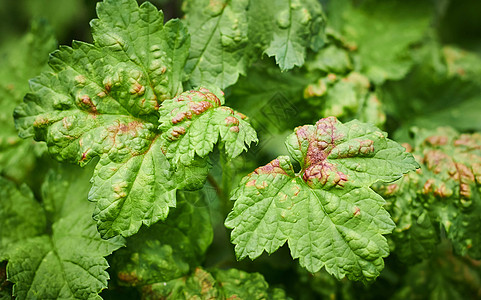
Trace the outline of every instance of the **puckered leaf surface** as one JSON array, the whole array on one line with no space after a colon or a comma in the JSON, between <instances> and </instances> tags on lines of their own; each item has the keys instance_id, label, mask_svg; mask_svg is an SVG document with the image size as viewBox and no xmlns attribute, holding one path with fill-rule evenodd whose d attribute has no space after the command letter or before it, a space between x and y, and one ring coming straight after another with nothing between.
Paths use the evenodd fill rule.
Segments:
<instances>
[{"instance_id":1,"label":"puckered leaf surface","mask_svg":"<svg viewBox=\"0 0 481 300\"><path fill-rule=\"evenodd\" d=\"M323 42L321 32L319 32L323 25L324 19L320 3L316 1L309 0L305 1L293 0L277 0L272 2L268 1L252 1L252 9L255 14L255 18L260 18L255 21L260 23L269 19L276 21L271 23L269 27L262 27L258 28L270 36L265 52L268 56L274 56L278 65L283 71L291 69L296 66L303 66L306 53L306 49L310 47L317 52Z\"/></svg>"},{"instance_id":2,"label":"puckered leaf surface","mask_svg":"<svg viewBox=\"0 0 481 300\"><path fill-rule=\"evenodd\" d=\"M166 221L155 223L152 227L140 229L139 233L127 239L127 248L118 250L114 255L113 265L119 281L123 284L131 286L140 286L175 279L185 275L192 269L200 265L206 251L213 239L213 234L208 207L200 204L205 201L199 192L179 192L178 204Z\"/></svg>"},{"instance_id":3,"label":"puckered leaf surface","mask_svg":"<svg viewBox=\"0 0 481 300\"><path fill-rule=\"evenodd\" d=\"M88 188L86 181L91 172L80 172L71 168L57 172L50 172L42 187L43 207L35 200L31 192L24 186L18 190L13 183L0 179L2 193L0 211L0 225L2 229L0 233L0 258L7 260L7 277L14 285L13 292L17 299L79 298L86 299L100 299L98 293L107 287L108 274L105 270L109 266L104 257L124 245L123 239L119 237L107 240L101 238L89 213L92 208L86 199Z\"/></svg>"},{"instance_id":4,"label":"puckered leaf surface","mask_svg":"<svg viewBox=\"0 0 481 300\"><path fill-rule=\"evenodd\" d=\"M93 216L98 222L98 229L103 237L111 237L120 233L125 236L130 236L136 233L142 224L149 226L161 219L166 219L170 207L175 206L176 192L176 186L172 179L173 175L172 169L161 149L158 140L155 140L148 151L143 154L128 157L122 162L113 162L106 157L102 157L96 167L92 180L93 184L89 194L89 199L97 201Z\"/></svg>"},{"instance_id":5,"label":"puckered leaf surface","mask_svg":"<svg viewBox=\"0 0 481 300\"><path fill-rule=\"evenodd\" d=\"M231 109L223 106L224 98L221 91L215 94L201 87L198 91L186 92L173 99L165 101L159 111L160 115L160 128L163 133L161 137L167 157L175 163L180 162L185 165L191 164L195 156L204 157L212 151L219 138L223 142L227 156L232 158L238 156L242 151L247 150L246 146L257 141L256 132L247 121L246 116Z\"/></svg>"},{"instance_id":6,"label":"puckered leaf surface","mask_svg":"<svg viewBox=\"0 0 481 300\"><path fill-rule=\"evenodd\" d=\"M288 299L283 290L276 288L270 289L267 283L262 275L258 273L249 273L235 269L223 270L215 269L210 273L199 267L191 274L187 276L165 282L161 282L143 286L142 290L143 298L148 299L214 299Z\"/></svg>"},{"instance_id":7,"label":"puckered leaf surface","mask_svg":"<svg viewBox=\"0 0 481 300\"><path fill-rule=\"evenodd\" d=\"M399 254L407 259L423 258L431 255L435 243L442 237L432 227L443 227L446 235L452 242L455 252L461 255L467 255L477 259L481 258L481 239L479 235L481 228L481 196L480 192L481 172L481 137L480 133L468 134L460 134L451 128L447 127L442 127L435 130L415 130L413 146L411 150L421 163L421 168L418 172L408 174L398 182L380 188L381 193L393 201L393 207L397 228L394 233L394 241L400 245ZM410 243L414 243L415 248L405 249ZM396 207L403 207L399 211Z\"/></svg>"},{"instance_id":8,"label":"puckered leaf surface","mask_svg":"<svg viewBox=\"0 0 481 300\"><path fill-rule=\"evenodd\" d=\"M159 108L166 99L172 99L181 94L184 66L189 52L190 38L182 23L175 19L163 24L163 14L147 1L139 7L135 0L105 0L97 5L98 19L91 21L94 44L74 42L72 47L62 47L51 55L50 64L54 72L46 72L31 81L31 91L15 111L16 125L21 137L33 137L37 140L46 142L51 155L59 160L85 165L95 157L100 157L100 162L95 171L89 199L98 203L93 216L98 222L99 231L105 239L119 234L129 236L137 232L142 224L149 225L167 217L169 207L175 206L175 189L180 188L193 189L203 184L209 166L206 157L216 143L219 133L229 156L234 157L246 148L245 144L256 140L255 133L248 123L236 119L229 108L215 106L214 110L202 111L192 107L195 118L181 124L187 131L181 147L175 150L171 147L175 142L167 142L164 130L170 129L159 115ZM200 131L209 132L209 117L219 124L220 111L224 112L224 119L230 117L239 126L216 126L214 135L192 137ZM195 100L201 104L212 94L204 88L182 94L186 99L201 93ZM178 164L178 155L182 154L182 147L192 149L200 145L204 146L195 153L188 151L188 158ZM165 101L166 106L174 110L173 100ZM183 135L179 127L171 126L177 135ZM179 180L186 174L191 174L189 180ZM165 108L160 113L165 116Z\"/></svg>"},{"instance_id":9,"label":"puckered leaf surface","mask_svg":"<svg viewBox=\"0 0 481 300\"><path fill-rule=\"evenodd\" d=\"M315 126L309 125L296 128L295 132L287 138L286 145L291 155L300 163L302 170L296 175L288 157L281 156L245 177L233 195L236 202L226 221L226 227L233 228L232 239L239 260L247 256L253 259L261 255L264 250L271 254L287 241L293 257L300 259L300 264L313 273L323 268L340 279L346 275L352 279L369 281L376 278L383 267L383 259L389 252L387 241L383 235L392 232L394 224L383 206L385 200L369 188L376 181L392 181L418 166L413 157L398 144L386 138L386 134L380 131L374 126L355 121L344 124L331 117L317 121Z\"/></svg>"},{"instance_id":10,"label":"puckered leaf surface","mask_svg":"<svg viewBox=\"0 0 481 300\"><path fill-rule=\"evenodd\" d=\"M302 1L298 0L276 0L274 1L251 1L249 9L249 21L250 39L263 45L262 50L269 56L274 56L278 65L283 71L291 69L296 66L303 66L307 47L317 51L323 44L323 34L324 18L320 2L313 0Z\"/></svg>"},{"instance_id":11,"label":"puckered leaf surface","mask_svg":"<svg viewBox=\"0 0 481 300\"><path fill-rule=\"evenodd\" d=\"M247 32L248 23L247 16L248 0L239 0L235 1L227 0L216 1L202 0L197 0L193 1L186 1L184 8L186 12L185 18L191 37L191 42L192 46L188 61L186 65L186 71L190 76L191 84L198 85L212 84L222 89L235 83L240 74L244 74L249 60L247 56L246 49L248 43L247 36Z\"/></svg>"}]
</instances>

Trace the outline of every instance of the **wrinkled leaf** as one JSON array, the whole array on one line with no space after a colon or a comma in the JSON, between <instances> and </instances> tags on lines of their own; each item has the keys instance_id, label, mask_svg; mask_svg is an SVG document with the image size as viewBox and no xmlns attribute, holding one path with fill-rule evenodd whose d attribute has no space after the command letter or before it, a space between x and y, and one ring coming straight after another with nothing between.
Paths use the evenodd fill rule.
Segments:
<instances>
[{"instance_id":1,"label":"wrinkled leaf","mask_svg":"<svg viewBox=\"0 0 481 300\"><path fill-rule=\"evenodd\" d=\"M433 229L441 225L448 239L452 241L455 252L461 255L468 255L474 258L481 258L481 240L478 233L480 229L481 196L479 186L481 179L481 137L480 133L468 134L460 134L451 128L444 127L436 130L415 130L412 151L413 155L422 163L419 172L408 174L401 180L379 190L394 203L394 218L398 227L394 233L395 240L400 246L400 256L408 258L424 258L432 253L434 246L442 235ZM405 249L412 242L414 248Z\"/></svg>"},{"instance_id":2,"label":"wrinkled leaf","mask_svg":"<svg viewBox=\"0 0 481 300\"><path fill-rule=\"evenodd\" d=\"M346 274L350 279L370 281L376 278L383 267L383 258L389 254L388 243L383 235L391 232L394 225L387 211L383 207L385 200L368 187L378 181L392 181L401 177L405 173L416 168L417 164L409 153L405 153L401 146L385 137L387 135L373 126L355 121L344 124L331 117L317 121L315 126L309 125L296 128L295 132L287 138L286 144L291 156L299 162L302 168L299 174L295 174L288 157L281 156L245 177L233 195L236 200L233 211L229 215L225 223L228 228L233 228L231 237L239 260L247 256L254 260L264 252L273 253L287 241L293 258L299 258L301 265L311 272L318 272L322 267L338 278L343 278Z\"/></svg>"},{"instance_id":3,"label":"wrinkled leaf","mask_svg":"<svg viewBox=\"0 0 481 300\"><path fill-rule=\"evenodd\" d=\"M247 34L248 23L246 14L249 2L248 0L238 0L234 1L226 0L217 1L201 0L185 1L184 11L186 12L185 20L190 33L192 42L191 50L186 66L186 73L190 74L190 80L194 86L210 84L217 86L223 89L235 83L240 74L245 74L245 70L249 61L246 48L248 43Z\"/></svg>"},{"instance_id":4,"label":"wrinkled leaf","mask_svg":"<svg viewBox=\"0 0 481 300\"><path fill-rule=\"evenodd\" d=\"M351 120L355 118L363 122L368 122L380 127L385 123L386 117L381 103L375 93L370 91L371 85L367 77L357 72L352 72L344 77L331 73L324 77L322 77L316 82L308 85L304 90L304 98L314 107L320 110L323 116L334 116L342 120Z\"/></svg>"},{"instance_id":5,"label":"wrinkled leaf","mask_svg":"<svg viewBox=\"0 0 481 300\"><path fill-rule=\"evenodd\" d=\"M257 142L256 134L248 122L246 116L222 105L225 103L221 90L216 95L203 87L198 90L186 92L171 100L165 101L159 111L160 115L160 128L163 133L161 137L167 157L175 163L179 162L188 166L193 160L195 156L204 157L213 150L214 145L218 142L219 138L224 145L225 151L228 157L232 158L237 156L253 142Z\"/></svg>"},{"instance_id":6,"label":"wrinkled leaf","mask_svg":"<svg viewBox=\"0 0 481 300\"><path fill-rule=\"evenodd\" d=\"M323 33L325 19L319 2L314 0L301 1L297 0L290 1L286 0L277 0L275 1L251 1L249 9L249 21L250 39L262 45L261 48L268 56L274 56L281 70L285 71L304 64L307 49L310 48L316 51L324 44Z\"/></svg>"}]
</instances>

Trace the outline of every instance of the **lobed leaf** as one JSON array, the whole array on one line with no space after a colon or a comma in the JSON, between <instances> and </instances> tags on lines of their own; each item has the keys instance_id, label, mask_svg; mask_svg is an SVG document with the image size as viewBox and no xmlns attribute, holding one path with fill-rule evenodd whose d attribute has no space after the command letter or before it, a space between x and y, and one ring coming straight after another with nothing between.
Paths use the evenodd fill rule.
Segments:
<instances>
[{"instance_id":1,"label":"lobed leaf","mask_svg":"<svg viewBox=\"0 0 481 300\"><path fill-rule=\"evenodd\" d=\"M315 52L323 45L322 32L322 27L324 22L324 18L321 6L319 2L310 0L306 1L292 0L277 0L272 2L253 1L252 6L255 17L260 18L256 22L259 26L255 29L264 31L267 36L267 46L264 52L269 56L274 56L278 65L282 71L289 70L296 66L303 66L307 48L312 48ZM267 22L268 26L265 26L267 19L275 20L275 23L271 21Z\"/></svg>"},{"instance_id":2,"label":"lobed leaf","mask_svg":"<svg viewBox=\"0 0 481 300\"><path fill-rule=\"evenodd\" d=\"M219 138L223 142L226 154L231 158L238 156L242 151L247 150L246 146L258 141L254 129L248 124L246 116L222 105L224 104L224 99L221 91L215 94L204 88L184 93L173 99L165 101L159 111L160 115L160 128L163 132L161 136L163 146L166 151L166 156L175 163L190 164L196 155L202 158L212 151Z\"/></svg>"},{"instance_id":3,"label":"lobed leaf","mask_svg":"<svg viewBox=\"0 0 481 300\"><path fill-rule=\"evenodd\" d=\"M376 278L384 266L382 258L389 254L389 247L383 234L390 233L395 226L384 207L384 199L369 188L376 181L392 181L418 166L411 155L396 143L386 138L386 135L373 126L355 121L344 124L331 117L317 121L316 126L308 125L296 128L295 132L287 138L286 143L289 152L301 165L301 173L295 173L288 157L281 156L245 177L233 194L235 204L225 223L227 227L233 229L231 237L239 260L247 256L254 260L264 252L273 253L287 241L293 258L299 258L301 265L311 272L317 272L323 267L339 279L347 275L350 279L370 281Z\"/></svg>"},{"instance_id":4,"label":"lobed leaf","mask_svg":"<svg viewBox=\"0 0 481 300\"><path fill-rule=\"evenodd\" d=\"M190 82L195 86L208 85L212 84L224 88L236 83L240 75L245 75L247 70L251 63L264 53L275 58L282 72L304 64L307 48L317 51L323 44L324 17L321 6L318 1L312 0L303 1L295 0L257 1L243 0L239 1L223 0L219 1L201 0L184 1L185 21L192 38L192 49L186 67L186 73L190 74Z\"/></svg>"}]
</instances>

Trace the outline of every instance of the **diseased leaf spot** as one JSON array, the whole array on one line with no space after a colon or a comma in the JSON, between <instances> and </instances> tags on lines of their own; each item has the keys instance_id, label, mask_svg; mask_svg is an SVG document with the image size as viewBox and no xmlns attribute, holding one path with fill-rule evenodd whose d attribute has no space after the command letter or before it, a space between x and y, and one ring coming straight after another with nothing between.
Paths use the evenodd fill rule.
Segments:
<instances>
[{"instance_id":1,"label":"diseased leaf spot","mask_svg":"<svg viewBox=\"0 0 481 300\"><path fill-rule=\"evenodd\" d=\"M118 272L118 274L117 275L119 280L130 285L134 285L133 286L140 282L138 276L135 271L131 271L133 272Z\"/></svg>"},{"instance_id":2,"label":"diseased leaf spot","mask_svg":"<svg viewBox=\"0 0 481 300\"><path fill-rule=\"evenodd\" d=\"M239 125L239 120L236 118L232 116L228 116L230 117L225 118L225 124L228 125L237 125L235 126Z\"/></svg>"},{"instance_id":3,"label":"diseased leaf spot","mask_svg":"<svg viewBox=\"0 0 481 300\"><path fill-rule=\"evenodd\" d=\"M431 136L427 138L426 137L425 142L431 145L436 146L446 145L448 141L448 137L446 136Z\"/></svg>"},{"instance_id":4,"label":"diseased leaf spot","mask_svg":"<svg viewBox=\"0 0 481 300\"><path fill-rule=\"evenodd\" d=\"M101 98L103 98L107 96L107 93L104 91L102 91L98 93L97 96Z\"/></svg>"},{"instance_id":5,"label":"diseased leaf spot","mask_svg":"<svg viewBox=\"0 0 481 300\"><path fill-rule=\"evenodd\" d=\"M35 127L40 128L38 127L43 127L49 124L50 123L49 119L48 119L41 115L40 115L36 117L34 122L33 125Z\"/></svg>"},{"instance_id":6,"label":"diseased leaf spot","mask_svg":"<svg viewBox=\"0 0 481 300\"><path fill-rule=\"evenodd\" d=\"M353 216L355 217L359 216L361 213L361 211L359 207L355 206L355 211L354 209Z\"/></svg>"},{"instance_id":7,"label":"diseased leaf spot","mask_svg":"<svg viewBox=\"0 0 481 300\"><path fill-rule=\"evenodd\" d=\"M325 161L309 166L305 171L303 177L304 181L313 187L319 183L326 188L335 186L340 187L344 187L344 183L348 181L347 175L339 171L336 171L336 166L331 163Z\"/></svg>"},{"instance_id":8,"label":"diseased leaf spot","mask_svg":"<svg viewBox=\"0 0 481 300\"><path fill-rule=\"evenodd\" d=\"M85 85L86 81L86 80L85 76L81 75L77 75L75 78L75 82L76 81L78 85L83 86Z\"/></svg>"},{"instance_id":9,"label":"diseased leaf spot","mask_svg":"<svg viewBox=\"0 0 481 300\"><path fill-rule=\"evenodd\" d=\"M239 112L236 112L237 117L238 116L243 120L248 119L246 118L248 117L243 114Z\"/></svg>"},{"instance_id":10,"label":"diseased leaf spot","mask_svg":"<svg viewBox=\"0 0 481 300\"><path fill-rule=\"evenodd\" d=\"M199 115L209 109L213 107L212 103L211 103L207 101L193 102L194 101L190 102L189 103L189 108L194 114Z\"/></svg>"},{"instance_id":11,"label":"diseased leaf spot","mask_svg":"<svg viewBox=\"0 0 481 300\"><path fill-rule=\"evenodd\" d=\"M143 95L145 91L145 87L136 81L133 85L131 89L130 88L130 93L132 94Z\"/></svg>"},{"instance_id":12,"label":"diseased leaf spot","mask_svg":"<svg viewBox=\"0 0 481 300\"><path fill-rule=\"evenodd\" d=\"M172 129L171 134L173 140L180 138L178 137L186 133L186 129L183 127L176 127Z\"/></svg>"},{"instance_id":13,"label":"diseased leaf spot","mask_svg":"<svg viewBox=\"0 0 481 300\"><path fill-rule=\"evenodd\" d=\"M183 121L185 118L190 119L192 119L192 112L190 111L186 111L188 112L181 112L177 114L173 119L172 117L172 124L176 124Z\"/></svg>"},{"instance_id":14,"label":"diseased leaf spot","mask_svg":"<svg viewBox=\"0 0 481 300\"><path fill-rule=\"evenodd\" d=\"M228 129L230 130L230 131L234 133L238 133L239 131L239 127L238 126L234 126Z\"/></svg>"},{"instance_id":15,"label":"diseased leaf spot","mask_svg":"<svg viewBox=\"0 0 481 300\"><path fill-rule=\"evenodd\" d=\"M249 180L246 184L245 183L246 187L251 187L255 186L256 180Z\"/></svg>"},{"instance_id":16,"label":"diseased leaf spot","mask_svg":"<svg viewBox=\"0 0 481 300\"><path fill-rule=\"evenodd\" d=\"M137 135L138 128L139 130L143 125L141 122L137 121L133 121L126 124L124 123L119 123L117 127L122 133L131 133L133 137Z\"/></svg>"},{"instance_id":17,"label":"diseased leaf spot","mask_svg":"<svg viewBox=\"0 0 481 300\"><path fill-rule=\"evenodd\" d=\"M81 96L80 97L80 106L86 109L91 113L95 114L97 113L97 109L96 107L89 96L87 95L83 95Z\"/></svg>"},{"instance_id":18,"label":"diseased leaf spot","mask_svg":"<svg viewBox=\"0 0 481 300\"><path fill-rule=\"evenodd\" d=\"M229 108L230 107L221 106L220 109L230 113L230 114L234 114L235 113L233 109Z\"/></svg>"},{"instance_id":19,"label":"diseased leaf spot","mask_svg":"<svg viewBox=\"0 0 481 300\"><path fill-rule=\"evenodd\" d=\"M287 175L287 174L280 166L279 160L278 159L274 159L274 160L267 164L267 165L257 168L253 173L260 175L261 174L273 174L271 175L280 174Z\"/></svg>"},{"instance_id":20,"label":"diseased leaf spot","mask_svg":"<svg viewBox=\"0 0 481 300\"><path fill-rule=\"evenodd\" d=\"M68 130L72 125L72 123L68 121L68 117L64 117L62 120L63 127Z\"/></svg>"}]
</instances>

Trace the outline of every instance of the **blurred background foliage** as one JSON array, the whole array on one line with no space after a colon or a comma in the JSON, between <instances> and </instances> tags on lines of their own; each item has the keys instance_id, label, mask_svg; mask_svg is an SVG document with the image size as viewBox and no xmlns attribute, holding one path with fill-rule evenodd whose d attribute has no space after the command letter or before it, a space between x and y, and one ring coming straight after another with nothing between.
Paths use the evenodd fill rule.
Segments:
<instances>
[{"instance_id":1,"label":"blurred background foliage","mask_svg":"<svg viewBox=\"0 0 481 300\"><path fill-rule=\"evenodd\" d=\"M344 122L355 118L376 124L397 141L411 143L420 154L424 144L417 141L414 128L432 130L441 126L449 126L461 133L481 132L481 1L477 0L321 0L327 19L324 47L317 53L308 53L305 66L282 73L273 60L265 56L253 64L237 83L226 89L226 104L246 114L259 134L260 143L238 158L228 161L217 152L213 154L214 164L207 184L201 192L209 209L214 231L213 243L207 251L202 267L236 268L251 272L260 272L272 286L284 288L289 296L299 299L481 299L481 263L464 253L454 253L445 230L431 214L432 222L426 225L422 212L414 216L414 227L429 227L429 241L423 231L403 231L391 239L393 254L386 259L386 268L376 282L369 286L347 281L337 281L325 272L309 274L290 258L286 247L270 256L264 255L255 261L236 261L223 221L230 208L229 192L243 176L277 156L287 153L283 144L285 137L297 126L314 122L323 117L334 115ZM28 89L28 80L47 68L48 54L60 44L70 45L72 40L91 41L89 21L95 17L96 0L0 0L0 104L0 175L19 184L27 182L36 194L49 166L53 164L42 145L17 138L11 113ZM111 274L111 289L101 295L106 299L137 297L137 291L118 283L117 274ZM168 0L150 0L165 13L165 20L182 16L182 1ZM389 199L389 209L394 216L402 214L402 206L413 204ZM0 267L0 300L10 287L4 278L5 262ZM477 208L481 200L478 191L471 200ZM481 217L477 216L469 220L480 223ZM123 254L119 251L118 257L110 257L114 263ZM406 250L406 237L412 247ZM479 151L478 145L468 151ZM478 181L473 188L480 190ZM414 207L403 207L408 212ZM404 193L398 199L407 199Z\"/></svg>"}]
</instances>

